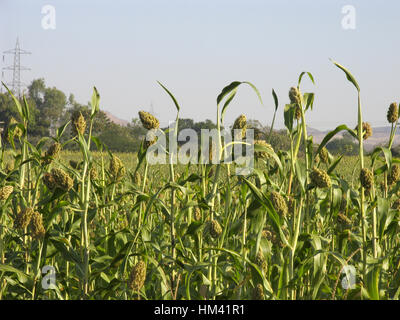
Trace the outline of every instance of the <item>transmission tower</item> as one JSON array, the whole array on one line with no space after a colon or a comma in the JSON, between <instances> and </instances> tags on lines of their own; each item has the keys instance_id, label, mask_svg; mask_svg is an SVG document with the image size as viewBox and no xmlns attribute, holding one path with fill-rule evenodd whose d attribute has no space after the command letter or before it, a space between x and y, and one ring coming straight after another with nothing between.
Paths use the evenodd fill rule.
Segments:
<instances>
[{"instance_id":1,"label":"transmission tower","mask_svg":"<svg viewBox=\"0 0 400 320\"><path fill-rule=\"evenodd\" d=\"M21 82L21 71L31 70L29 68L21 66L20 62L21 54L30 54L32 53L25 50L20 49L19 40L17 37L15 48L7 51L4 51L3 54L12 54L14 55L14 59L13 64L12 66L4 67L3 70L3 78L4 76L4 70L9 70L13 71L13 75L12 82L10 82L6 83L17 97L21 97L21 87L25 85ZM4 61L4 55L3 56L3 63Z\"/></svg>"}]
</instances>

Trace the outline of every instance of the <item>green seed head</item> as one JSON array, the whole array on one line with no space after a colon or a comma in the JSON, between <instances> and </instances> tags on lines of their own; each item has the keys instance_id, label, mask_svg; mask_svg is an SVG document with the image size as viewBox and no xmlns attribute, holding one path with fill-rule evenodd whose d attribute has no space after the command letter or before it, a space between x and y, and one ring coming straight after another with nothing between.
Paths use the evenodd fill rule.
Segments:
<instances>
[{"instance_id":1,"label":"green seed head","mask_svg":"<svg viewBox=\"0 0 400 320\"><path fill-rule=\"evenodd\" d=\"M17 213L16 217L15 222L16 227L25 230L23 229L27 228L31 221L34 211L32 208L25 208L25 209Z\"/></svg>"},{"instance_id":2,"label":"green seed head","mask_svg":"<svg viewBox=\"0 0 400 320\"><path fill-rule=\"evenodd\" d=\"M114 178L114 179L118 181L125 175L126 171L124 164L122 162L117 156L113 155L111 160L110 162L110 166L109 168L110 172Z\"/></svg>"},{"instance_id":3,"label":"green seed head","mask_svg":"<svg viewBox=\"0 0 400 320\"><path fill-rule=\"evenodd\" d=\"M394 165L393 165L390 173L388 177L388 181L389 185L392 185L398 182L400 178L400 166L396 164Z\"/></svg>"},{"instance_id":4,"label":"green seed head","mask_svg":"<svg viewBox=\"0 0 400 320\"><path fill-rule=\"evenodd\" d=\"M320 156L321 161L325 164L328 164L329 162L329 153L327 149L325 148L327 147L323 147L320 152L319 154Z\"/></svg>"},{"instance_id":5,"label":"green seed head","mask_svg":"<svg viewBox=\"0 0 400 320\"><path fill-rule=\"evenodd\" d=\"M320 157L319 154L317 154L314 159L315 164L318 165L320 161Z\"/></svg>"},{"instance_id":6,"label":"green seed head","mask_svg":"<svg viewBox=\"0 0 400 320\"><path fill-rule=\"evenodd\" d=\"M264 289L262 285L261 284L257 284L255 288L253 290L252 299L255 300L265 300L264 291Z\"/></svg>"},{"instance_id":7,"label":"green seed head","mask_svg":"<svg viewBox=\"0 0 400 320\"><path fill-rule=\"evenodd\" d=\"M95 166L93 166L90 170L89 175L90 173L90 179L93 180L97 180L98 176L98 172Z\"/></svg>"},{"instance_id":8,"label":"green seed head","mask_svg":"<svg viewBox=\"0 0 400 320\"><path fill-rule=\"evenodd\" d=\"M296 87L291 87L289 93L289 97L291 104L301 105L301 95L300 90Z\"/></svg>"},{"instance_id":9,"label":"green seed head","mask_svg":"<svg viewBox=\"0 0 400 320\"><path fill-rule=\"evenodd\" d=\"M22 135L22 131L17 125L14 130L14 136L17 137L21 137ZM12 116L9 122L9 126L15 124L17 124L18 123L16 119L13 117Z\"/></svg>"},{"instance_id":10,"label":"green seed head","mask_svg":"<svg viewBox=\"0 0 400 320\"><path fill-rule=\"evenodd\" d=\"M134 175L134 183L138 186L142 185L141 184L141 176L139 172L137 170Z\"/></svg>"},{"instance_id":11,"label":"green seed head","mask_svg":"<svg viewBox=\"0 0 400 320\"><path fill-rule=\"evenodd\" d=\"M202 215L201 216L201 211L199 207L195 207L194 210L194 217L195 221L201 221Z\"/></svg>"},{"instance_id":12,"label":"green seed head","mask_svg":"<svg viewBox=\"0 0 400 320\"><path fill-rule=\"evenodd\" d=\"M139 261L132 269L130 274L130 278L128 282L129 286L132 291L136 292L140 291L144 284L146 277L146 265L144 261Z\"/></svg>"},{"instance_id":13,"label":"green seed head","mask_svg":"<svg viewBox=\"0 0 400 320\"><path fill-rule=\"evenodd\" d=\"M222 229L220 225L217 220L212 220L210 223L210 229L209 227L210 236L215 239L219 237L222 233Z\"/></svg>"},{"instance_id":14,"label":"green seed head","mask_svg":"<svg viewBox=\"0 0 400 320\"><path fill-rule=\"evenodd\" d=\"M43 221L42 216L40 213L35 211L36 212L33 212L30 224L31 232L31 236L35 239L41 239L44 237L45 233L45 229L43 225Z\"/></svg>"},{"instance_id":15,"label":"green seed head","mask_svg":"<svg viewBox=\"0 0 400 320\"><path fill-rule=\"evenodd\" d=\"M301 118L301 108L299 104L296 104L295 111L295 118L296 120L300 120Z\"/></svg>"},{"instance_id":16,"label":"green seed head","mask_svg":"<svg viewBox=\"0 0 400 320\"><path fill-rule=\"evenodd\" d=\"M282 246L282 244L279 238L273 229L269 226L267 226L262 232L262 237L266 239L271 242L271 243L275 245L279 245Z\"/></svg>"},{"instance_id":17,"label":"green seed head","mask_svg":"<svg viewBox=\"0 0 400 320\"><path fill-rule=\"evenodd\" d=\"M73 186L73 180L65 171L61 169L53 168L51 172L52 177L56 186L61 189L65 191L69 191Z\"/></svg>"},{"instance_id":18,"label":"green seed head","mask_svg":"<svg viewBox=\"0 0 400 320\"><path fill-rule=\"evenodd\" d=\"M240 140L244 138L246 134L247 122L246 116L242 114L236 119L232 128L232 135L234 138L234 140ZM236 136L235 135L235 131L233 130L241 130L240 134Z\"/></svg>"},{"instance_id":19,"label":"green seed head","mask_svg":"<svg viewBox=\"0 0 400 320\"><path fill-rule=\"evenodd\" d=\"M270 199L275 210L278 214L285 217L288 211L287 203L286 202L282 195L277 192L273 191L271 193Z\"/></svg>"},{"instance_id":20,"label":"green seed head","mask_svg":"<svg viewBox=\"0 0 400 320\"><path fill-rule=\"evenodd\" d=\"M57 158L61 149L62 148L60 143L56 142L53 144L52 144L46 152L45 155L45 164L47 164L51 163L52 159Z\"/></svg>"},{"instance_id":21,"label":"green seed head","mask_svg":"<svg viewBox=\"0 0 400 320\"><path fill-rule=\"evenodd\" d=\"M372 136L372 132L373 133L371 125L367 122L363 122L362 126L363 132L363 139L365 140ZM358 124L355 129L357 132L358 130Z\"/></svg>"},{"instance_id":22,"label":"green seed head","mask_svg":"<svg viewBox=\"0 0 400 320\"><path fill-rule=\"evenodd\" d=\"M310 175L311 180L314 185L319 188L327 188L331 187L331 180L329 176L326 171L322 170L323 169L314 168Z\"/></svg>"},{"instance_id":23,"label":"green seed head","mask_svg":"<svg viewBox=\"0 0 400 320\"><path fill-rule=\"evenodd\" d=\"M267 263L263 253L262 252L260 248L256 256L256 263L263 272L266 273L267 271Z\"/></svg>"},{"instance_id":24,"label":"green seed head","mask_svg":"<svg viewBox=\"0 0 400 320\"><path fill-rule=\"evenodd\" d=\"M271 145L266 142L267 141L261 140L254 140L254 145L259 145L264 147L268 149L272 152L274 152L274 151ZM256 157L262 158L263 159L267 159L271 157L271 156L268 152L264 151L256 151L255 153Z\"/></svg>"},{"instance_id":25,"label":"green seed head","mask_svg":"<svg viewBox=\"0 0 400 320\"><path fill-rule=\"evenodd\" d=\"M56 184L52 174L48 173L44 173L43 178L43 182L49 190L53 190L56 186Z\"/></svg>"},{"instance_id":26,"label":"green seed head","mask_svg":"<svg viewBox=\"0 0 400 320\"><path fill-rule=\"evenodd\" d=\"M366 190L370 190L372 188L374 181L374 177L372 172L367 168L363 168L360 173L360 180L361 184Z\"/></svg>"},{"instance_id":27,"label":"green seed head","mask_svg":"<svg viewBox=\"0 0 400 320\"><path fill-rule=\"evenodd\" d=\"M151 114L147 112L143 111L139 111L139 116L141 121L144 128L149 129L147 130L158 129L159 127L159 120Z\"/></svg>"},{"instance_id":28,"label":"green seed head","mask_svg":"<svg viewBox=\"0 0 400 320\"><path fill-rule=\"evenodd\" d=\"M73 113L71 117L72 127L72 132L73 136L77 136L79 132L82 136L84 134L86 127L86 121L81 112L79 111L77 111Z\"/></svg>"},{"instance_id":29,"label":"green seed head","mask_svg":"<svg viewBox=\"0 0 400 320\"><path fill-rule=\"evenodd\" d=\"M387 119L389 123L394 123L398 120L399 116L399 111L398 104L395 102L394 102L390 104L387 114Z\"/></svg>"},{"instance_id":30,"label":"green seed head","mask_svg":"<svg viewBox=\"0 0 400 320\"><path fill-rule=\"evenodd\" d=\"M8 198L12 192L13 192L14 188L13 186L5 186L0 188L0 200L4 200L8 199Z\"/></svg>"}]
</instances>

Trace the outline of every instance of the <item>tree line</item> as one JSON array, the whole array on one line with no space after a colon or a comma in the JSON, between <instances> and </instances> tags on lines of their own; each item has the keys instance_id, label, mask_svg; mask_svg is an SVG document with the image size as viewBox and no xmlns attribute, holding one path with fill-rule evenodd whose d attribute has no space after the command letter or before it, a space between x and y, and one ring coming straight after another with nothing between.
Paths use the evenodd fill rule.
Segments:
<instances>
[{"instance_id":1,"label":"tree line","mask_svg":"<svg viewBox=\"0 0 400 320\"><path fill-rule=\"evenodd\" d=\"M91 107L90 102L83 104L76 101L73 93L68 96L58 88L46 86L45 80L42 78L31 81L25 97L30 107L30 126L29 139L31 143L36 143L43 137L54 136L57 128L69 121L72 115L77 111L81 112L85 119L89 119ZM104 111L100 111L94 120L93 135L98 137L112 152L135 152L139 149L141 141L147 132L141 124L139 118L133 118L125 127L111 121ZM270 135L270 126L264 126L257 120L248 120L247 127L255 130L255 138L268 141L275 150L287 151L290 147L290 141L285 130L273 130ZM19 115L11 96L7 93L0 93L0 122L2 123L3 135L10 123L18 122ZM351 137L346 136L342 139L335 139L326 146L331 153L352 154L357 150L355 142ZM192 119L187 118L179 120L178 130L193 129L200 135L201 129L216 129L216 124L208 119L197 122ZM74 148L69 143L66 148ZM69 136L64 136L65 142Z\"/></svg>"}]
</instances>

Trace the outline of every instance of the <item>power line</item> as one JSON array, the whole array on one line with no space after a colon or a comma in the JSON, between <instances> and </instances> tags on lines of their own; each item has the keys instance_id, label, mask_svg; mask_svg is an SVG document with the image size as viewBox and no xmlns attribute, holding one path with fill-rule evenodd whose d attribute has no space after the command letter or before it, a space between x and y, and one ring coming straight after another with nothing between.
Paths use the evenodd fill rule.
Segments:
<instances>
[{"instance_id":1,"label":"power line","mask_svg":"<svg viewBox=\"0 0 400 320\"><path fill-rule=\"evenodd\" d=\"M11 82L6 83L17 97L21 97L21 88L25 85L21 81L21 71L26 71L31 69L20 65L21 54L31 54L31 52L24 50L20 48L19 40L17 37L15 48L10 50L4 51L3 54L3 63L5 59L5 54L14 54L14 60L12 66L4 67L2 69L2 76L4 79L4 70L8 70L13 71L13 77Z\"/></svg>"}]
</instances>

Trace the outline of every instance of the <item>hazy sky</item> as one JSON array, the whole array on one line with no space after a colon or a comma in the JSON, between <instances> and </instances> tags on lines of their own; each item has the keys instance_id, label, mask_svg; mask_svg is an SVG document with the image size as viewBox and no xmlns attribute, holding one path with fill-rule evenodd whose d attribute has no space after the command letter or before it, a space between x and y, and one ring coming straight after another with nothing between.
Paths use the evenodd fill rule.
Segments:
<instances>
[{"instance_id":1,"label":"hazy sky","mask_svg":"<svg viewBox=\"0 0 400 320\"><path fill-rule=\"evenodd\" d=\"M127 120L137 117L138 110L150 110L150 103L163 124L175 118L175 109L170 99L156 82L160 81L172 91L181 105L181 116L200 120L216 118L216 98L223 87L233 81L251 81L260 91L265 105L261 105L249 87L241 87L227 115L225 123L230 124L241 113L269 125L273 114L272 87L277 92L281 108L277 118L278 126L283 126L283 107L288 101L288 89L297 83L299 72L308 71L314 75L316 86L311 85L309 79L304 79L303 90L316 92L314 110L308 116L310 126L321 129L333 128L342 123L354 126L357 118L356 92L342 72L328 60L332 58L350 69L360 83L365 120L376 126L386 125L386 110L392 101L400 101L399 18L400 0L361 0L357 1L319 0L128 0L0 0L0 52L13 48L18 35L23 48L32 52L31 56L23 56L22 63L33 70L23 73L22 80L28 84L32 79L44 77L48 86L55 86L68 94L73 93L79 102L86 103L90 98L94 84L101 94L101 108ZM56 30L42 29L42 7L49 4L56 8ZM345 30L342 26L344 5L353 5L356 10L356 30ZM0 59L1 67L11 64L11 56L6 56L5 64ZM6 81L12 76L8 71Z\"/></svg>"}]
</instances>

